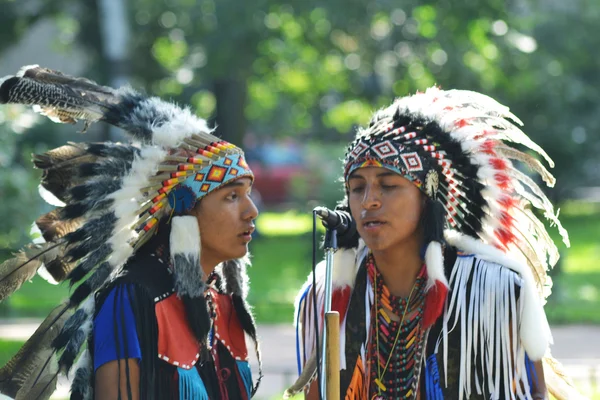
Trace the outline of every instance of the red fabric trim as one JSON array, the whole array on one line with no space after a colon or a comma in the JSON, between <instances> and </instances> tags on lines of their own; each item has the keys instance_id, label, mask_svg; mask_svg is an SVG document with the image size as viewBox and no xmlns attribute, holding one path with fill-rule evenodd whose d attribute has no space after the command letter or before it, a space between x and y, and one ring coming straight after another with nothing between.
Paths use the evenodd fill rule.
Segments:
<instances>
[{"instance_id":1,"label":"red fabric trim","mask_svg":"<svg viewBox=\"0 0 600 400\"><path fill-rule=\"evenodd\" d=\"M236 360L248 360L248 353L245 340L245 334L233 305L232 300L230 295L220 294L212 292L216 315L215 322L215 339L221 341Z\"/></svg>"},{"instance_id":2,"label":"red fabric trim","mask_svg":"<svg viewBox=\"0 0 600 400\"><path fill-rule=\"evenodd\" d=\"M191 369L198 359L200 346L188 325L183 303L174 293L154 306L158 325L158 357L173 365L186 369Z\"/></svg>"}]
</instances>

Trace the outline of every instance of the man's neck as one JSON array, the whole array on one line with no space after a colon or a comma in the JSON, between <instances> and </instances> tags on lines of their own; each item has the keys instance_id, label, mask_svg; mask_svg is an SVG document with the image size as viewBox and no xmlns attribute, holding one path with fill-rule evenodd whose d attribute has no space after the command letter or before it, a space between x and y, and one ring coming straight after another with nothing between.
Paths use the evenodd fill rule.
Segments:
<instances>
[{"instance_id":1,"label":"man's neck","mask_svg":"<svg viewBox=\"0 0 600 400\"><path fill-rule=\"evenodd\" d=\"M420 255L420 241L415 238L411 238L383 251L373 251L373 255L378 269L382 276L385 284L393 296L408 297L419 273L423 262Z\"/></svg>"},{"instance_id":2,"label":"man's neck","mask_svg":"<svg viewBox=\"0 0 600 400\"><path fill-rule=\"evenodd\" d=\"M205 257L201 256L200 264L206 279L214 270L218 264L219 263L214 260L212 260L207 257Z\"/></svg>"}]
</instances>

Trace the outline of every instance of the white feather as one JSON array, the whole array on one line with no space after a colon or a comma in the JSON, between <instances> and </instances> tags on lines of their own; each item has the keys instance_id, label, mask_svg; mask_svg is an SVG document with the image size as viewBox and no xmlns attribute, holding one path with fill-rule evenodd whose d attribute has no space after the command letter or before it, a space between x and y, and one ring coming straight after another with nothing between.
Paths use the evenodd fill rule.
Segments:
<instances>
[{"instance_id":1,"label":"white feather","mask_svg":"<svg viewBox=\"0 0 600 400\"><path fill-rule=\"evenodd\" d=\"M163 161L167 154L166 150L153 146L147 146L142 148L138 156L135 157L129 174L123 180L122 188L108 196L113 199L115 204L113 209L117 218L112 237L107 241L112 247L112 252L108 260L113 267L117 267L124 263L133 253L133 249L131 245L136 238L135 230L129 229L137 220L137 212L144 199L142 197L141 189L149 185L149 177L153 176L157 172L159 164Z\"/></svg>"},{"instance_id":2,"label":"white feather","mask_svg":"<svg viewBox=\"0 0 600 400\"><path fill-rule=\"evenodd\" d=\"M64 207L66 204L56 197L56 196L46 189L40 184L38 187L38 190L41 197L49 204L58 207Z\"/></svg>"},{"instance_id":3,"label":"white feather","mask_svg":"<svg viewBox=\"0 0 600 400\"><path fill-rule=\"evenodd\" d=\"M34 244L42 244L46 242L41 231L35 222L31 226L29 234ZM51 284L56 285L59 283L52 276L48 271L44 263L38 268L37 273L38 275Z\"/></svg>"},{"instance_id":4,"label":"white feather","mask_svg":"<svg viewBox=\"0 0 600 400\"><path fill-rule=\"evenodd\" d=\"M163 112L170 116L167 122L161 125L152 127L153 139L153 143L164 148L176 148L185 138L189 137L193 134L210 134L211 132L207 125L206 121L192 114L189 108L180 108L174 104L168 103L157 98L150 98L144 101L148 103L150 108L159 108Z\"/></svg>"}]
</instances>

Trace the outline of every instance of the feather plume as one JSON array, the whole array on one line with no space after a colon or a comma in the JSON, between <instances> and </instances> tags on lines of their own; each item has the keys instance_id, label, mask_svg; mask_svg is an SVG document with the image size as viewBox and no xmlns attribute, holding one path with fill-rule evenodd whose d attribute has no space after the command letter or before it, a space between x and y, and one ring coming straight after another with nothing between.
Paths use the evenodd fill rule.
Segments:
<instances>
[{"instance_id":1,"label":"feather plume","mask_svg":"<svg viewBox=\"0 0 600 400\"><path fill-rule=\"evenodd\" d=\"M86 349L77 361L77 364L74 368L76 372L71 387L71 399L76 400L84 400L91 399L92 397L90 392L92 387L91 380L93 376L93 367L92 360L89 353L89 350Z\"/></svg>"},{"instance_id":2,"label":"feather plume","mask_svg":"<svg viewBox=\"0 0 600 400\"><path fill-rule=\"evenodd\" d=\"M36 154L32 155L33 162L35 167L43 170L41 185L47 190L59 199L64 202L68 200L67 196L69 188L83 183L83 179L79 175L80 164L91 163L96 161L98 157L86 152L85 145L70 143L42 154Z\"/></svg>"},{"instance_id":3,"label":"feather plume","mask_svg":"<svg viewBox=\"0 0 600 400\"><path fill-rule=\"evenodd\" d=\"M92 322L90 318L80 326L76 331L72 333L64 350L58 361L58 369L67 376L80 352L80 351L92 328Z\"/></svg>"},{"instance_id":4,"label":"feather plume","mask_svg":"<svg viewBox=\"0 0 600 400\"><path fill-rule=\"evenodd\" d=\"M504 145L498 145L496 148L497 153L504 156L504 157L520 161L529 167L533 171L537 172L541 176L544 181L549 187L554 187L556 180L552 174L547 170L539 160L532 156L528 154Z\"/></svg>"},{"instance_id":5,"label":"feather plume","mask_svg":"<svg viewBox=\"0 0 600 400\"><path fill-rule=\"evenodd\" d=\"M0 392L18 398L28 399L37 398L29 395L35 393L44 396L40 398L48 398L54 389L57 367L55 362L46 362L46 360L55 358L51 344L69 315L65 311L68 306L64 302L52 311L35 332L12 359L0 370ZM44 391L44 387L52 388Z\"/></svg>"},{"instance_id":6,"label":"feather plume","mask_svg":"<svg viewBox=\"0 0 600 400\"><path fill-rule=\"evenodd\" d=\"M111 158L120 159L128 161L133 162L136 155L139 155L141 149L132 145L117 143L113 143L107 142L105 143L92 143L88 144L88 152L97 156Z\"/></svg>"},{"instance_id":7,"label":"feather plume","mask_svg":"<svg viewBox=\"0 0 600 400\"><path fill-rule=\"evenodd\" d=\"M131 161L120 159L111 158L94 163L89 163L81 164L79 170L79 176L84 177L102 176L111 177L121 177L127 174L131 167Z\"/></svg>"},{"instance_id":8,"label":"feather plume","mask_svg":"<svg viewBox=\"0 0 600 400\"><path fill-rule=\"evenodd\" d=\"M106 243L95 249L90 247L85 246L85 248L79 252L89 254L86 259L85 259L69 274L68 278L71 284L72 285L80 280L95 267L103 261L110 255L112 248L110 244Z\"/></svg>"},{"instance_id":9,"label":"feather plume","mask_svg":"<svg viewBox=\"0 0 600 400\"><path fill-rule=\"evenodd\" d=\"M78 218L64 221L61 214L63 209L55 209L39 217L35 222L45 240L49 242L61 238L67 234L76 230L81 225L82 219Z\"/></svg>"},{"instance_id":10,"label":"feather plume","mask_svg":"<svg viewBox=\"0 0 600 400\"><path fill-rule=\"evenodd\" d=\"M1 301L20 288L24 282L33 278L42 264L48 264L60 256L60 243L52 243L34 244L27 245L12 258L7 260L0 265L0 301Z\"/></svg>"},{"instance_id":11,"label":"feather plume","mask_svg":"<svg viewBox=\"0 0 600 400\"><path fill-rule=\"evenodd\" d=\"M105 283L113 269L111 265L107 262L104 262L98 266L92 275L75 289L69 299L70 304L74 307L81 303L85 299L98 289Z\"/></svg>"},{"instance_id":12,"label":"feather plume","mask_svg":"<svg viewBox=\"0 0 600 400\"><path fill-rule=\"evenodd\" d=\"M0 103L13 103L37 106L38 111L55 122L66 123L74 123L78 120L94 122L100 120L106 112L110 104L115 104L119 101L114 89L97 85L88 79L70 77L59 72L36 66L31 66L21 71L15 76L4 81L0 87Z\"/></svg>"},{"instance_id":13,"label":"feather plume","mask_svg":"<svg viewBox=\"0 0 600 400\"><path fill-rule=\"evenodd\" d=\"M565 370L563 365L548 352L546 356L543 358L544 374L545 382L549 392L558 400L583 400L587 399L579 393L575 387L571 379Z\"/></svg>"},{"instance_id":14,"label":"feather plume","mask_svg":"<svg viewBox=\"0 0 600 400\"><path fill-rule=\"evenodd\" d=\"M80 185L73 187L69 192L69 198L78 201L101 200L110 194L120 189L121 185L121 181L113 178L114 177L101 177L97 178L91 179Z\"/></svg>"},{"instance_id":15,"label":"feather plume","mask_svg":"<svg viewBox=\"0 0 600 400\"><path fill-rule=\"evenodd\" d=\"M315 350L308 359L300 375L297 379L284 393L283 398L286 399L291 397L307 389L310 385L312 381L316 378L317 374L317 355Z\"/></svg>"}]
</instances>

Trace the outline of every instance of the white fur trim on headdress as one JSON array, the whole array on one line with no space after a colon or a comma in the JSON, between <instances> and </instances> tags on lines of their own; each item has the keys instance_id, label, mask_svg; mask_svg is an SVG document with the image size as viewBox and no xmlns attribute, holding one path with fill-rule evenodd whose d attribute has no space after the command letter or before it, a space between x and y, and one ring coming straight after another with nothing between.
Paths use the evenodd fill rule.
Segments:
<instances>
[{"instance_id":1,"label":"white fur trim on headdress","mask_svg":"<svg viewBox=\"0 0 600 400\"><path fill-rule=\"evenodd\" d=\"M152 140L154 144L167 148L175 148L180 145L182 141L194 134L207 133L213 132L208 126L205 120L199 118L192 113L189 108L181 108L174 104L168 103L157 98L149 98L143 102L149 105L148 109L153 111L159 108L164 114L169 115L168 120L158 127L153 127L152 134Z\"/></svg>"},{"instance_id":2,"label":"white fur trim on headdress","mask_svg":"<svg viewBox=\"0 0 600 400\"><path fill-rule=\"evenodd\" d=\"M200 234L197 218L193 216L175 216L171 222L170 243L171 259L173 260L174 282L175 289L179 295L187 295L191 297L200 297L204 294L205 288L204 282L205 278L200 262L201 251Z\"/></svg>"},{"instance_id":3,"label":"white fur trim on headdress","mask_svg":"<svg viewBox=\"0 0 600 400\"><path fill-rule=\"evenodd\" d=\"M444 259L441 244L435 241L433 241L428 244L425 254L425 262L427 270L428 278L426 287L426 291L435 286L435 282L438 281L448 287L448 282L444 272Z\"/></svg>"},{"instance_id":4,"label":"white fur trim on headdress","mask_svg":"<svg viewBox=\"0 0 600 400\"><path fill-rule=\"evenodd\" d=\"M199 255L201 250L200 245L200 234L197 217L192 216L177 216L172 219L171 225L172 225L170 237L170 251L173 256L179 254L188 256Z\"/></svg>"}]
</instances>

